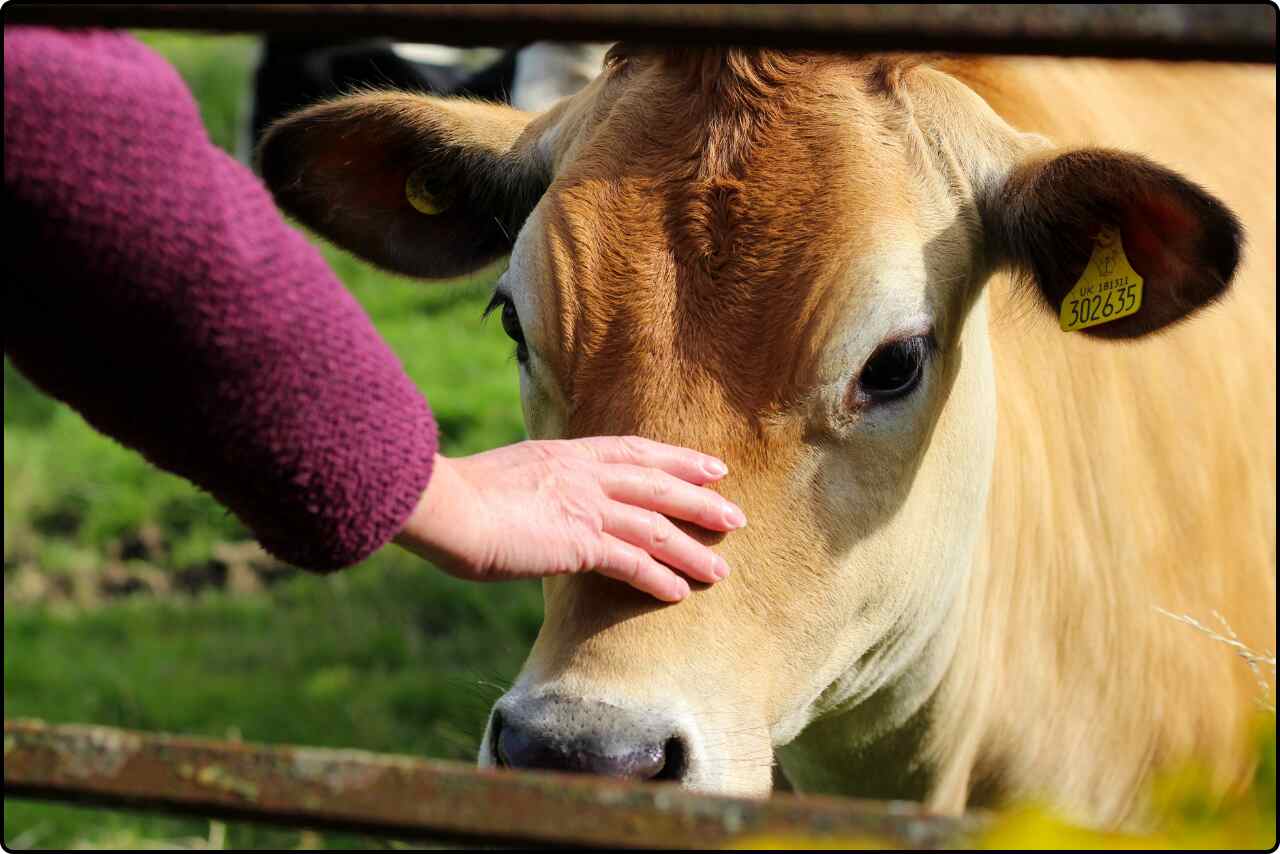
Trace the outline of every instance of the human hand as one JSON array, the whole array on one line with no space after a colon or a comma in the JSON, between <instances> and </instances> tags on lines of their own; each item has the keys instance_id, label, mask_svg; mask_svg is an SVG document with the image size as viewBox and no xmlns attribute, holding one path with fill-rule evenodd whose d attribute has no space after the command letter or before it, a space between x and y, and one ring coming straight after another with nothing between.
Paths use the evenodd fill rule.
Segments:
<instances>
[{"instance_id":1,"label":"human hand","mask_svg":"<svg viewBox=\"0 0 1280 854\"><path fill-rule=\"evenodd\" d=\"M502 580L596 571L671 603L689 594L689 584L673 570L708 584L722 579L730 572L724 560L669 521L668 515L721 533L743 527L747 520L738 506L703 486L722 478L728 469L716 458L690 450L635 437L606 436L572 440L526 441L460 459L436 456L432 477L418 505L394 541L457 577L472 580Z\"/></svg>"}]
</instances>

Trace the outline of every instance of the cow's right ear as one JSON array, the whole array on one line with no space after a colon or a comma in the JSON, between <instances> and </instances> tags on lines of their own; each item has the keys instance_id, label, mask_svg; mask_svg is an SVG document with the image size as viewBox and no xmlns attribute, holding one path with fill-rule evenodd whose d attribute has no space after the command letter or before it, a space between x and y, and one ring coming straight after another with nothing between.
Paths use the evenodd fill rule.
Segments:
<instances>
[{"instance_id":1,"label":"cow's right ear","mask_svg":"<svg viewBox=\"0 0 1280 854\"><path fill-rule=\"evenodd\" d=\"M257 153L259 171L281 208L332 242L392 272L439 280L467 274L508 253L515 235L551 181L548 168L536 157L529 124L537 116L500 105L403 93L364 93L314 105L277 121L264 136Z\"/></svg>"}]
</instances>

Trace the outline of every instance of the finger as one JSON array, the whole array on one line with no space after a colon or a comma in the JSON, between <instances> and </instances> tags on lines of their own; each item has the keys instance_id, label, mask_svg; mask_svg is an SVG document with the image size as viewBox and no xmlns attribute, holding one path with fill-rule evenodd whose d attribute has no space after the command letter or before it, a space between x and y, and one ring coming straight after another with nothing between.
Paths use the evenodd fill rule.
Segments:
<instances>
[{"instance_id":1,"label":"finger","mask_svg":"<svg viewBox=\"0 0 1280 854\"><path fill-rule=\"evenodd\" d=\"M730 572L727 563L713 551L682 531L661 514L618 502L610 502L602 514L605 532L642 549L667 566L697 580L710 584L723 579Z\"/></svg>"},{"instance_id":2,"label":"finger","mask_svg":"<svg viewBox=\"0 0 1280 854\"><path fill-rule=\"evenodd\" d=\"M746 525L745 515L737 505L713 491L687 482L660 470L627 464L616 464L605 467L598 476L598 481L607 496L615 500L690 522L712 531L733 531Z\"/></svg>"},{"instance_id":3,"label":"finger","mask_svg":"<svg viewBox=\"0 0 1280 854\"><path fill-rule=\"evenodd\" d=\"M716 457L687 448L667 444L634 436L598 436L567 441L575 446L574 451L587 454L598 461L608 463L625 463L656 468L687 481L700 484L720 480L728 471L727 466Z\"/></svg>"},{"instance_id":4,"label":"finger","mask_svg":"<svg viewBox=\"0 0 1280 854\"><path fill-rule=\"evenodd\" d=\"M642 549L608 534L603 534L604 546L602 560L596 571L603 575L623 582L639 590L666 602L678 602L687 596L690 591L688 583L671 569L660 564Z\"/></svg>"}]
</instances>

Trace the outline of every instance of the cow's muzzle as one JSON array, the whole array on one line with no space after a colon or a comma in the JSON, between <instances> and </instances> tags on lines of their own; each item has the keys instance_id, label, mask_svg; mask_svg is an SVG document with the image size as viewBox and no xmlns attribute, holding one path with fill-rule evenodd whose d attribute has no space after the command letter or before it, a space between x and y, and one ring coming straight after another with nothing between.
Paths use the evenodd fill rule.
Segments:
<instances>
[{"instance_id":1,"label":"cow's muzzle","mask_svg":"<svg viewBox=\"0 0 1280 854\"><path fill-rule=\"evenodd\" d=\"M638 780L681 781L686 773L687 755L685 743L665 714L639 713L599 701L549 695L516 703L499 702L491 720L487 750L494 764L504 767L593 774Z\"/></svg>"}]
</instances>

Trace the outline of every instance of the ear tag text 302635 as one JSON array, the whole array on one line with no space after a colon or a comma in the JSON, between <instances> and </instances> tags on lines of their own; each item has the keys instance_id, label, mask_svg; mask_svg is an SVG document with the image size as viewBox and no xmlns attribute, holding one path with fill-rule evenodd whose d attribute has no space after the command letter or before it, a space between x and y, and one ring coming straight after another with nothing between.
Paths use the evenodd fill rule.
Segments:
<instances>
[{"instance_id":1,"label":"ear tag text 302635","mask_svg":"<svg viewBox=\"0 0 1280 854\"><path fill-rule=\"evenodd\" d=\"M1113 228L1102 229L1095 239L1095 247L1087 266L1077 282L1064 298L1060 311L1060 325L1063 332L1074 331L1114 321L1139 311L1142 301L1143 280L1131 266L1125 254L1119 231Z\"/></svg>"}]
</instances>

